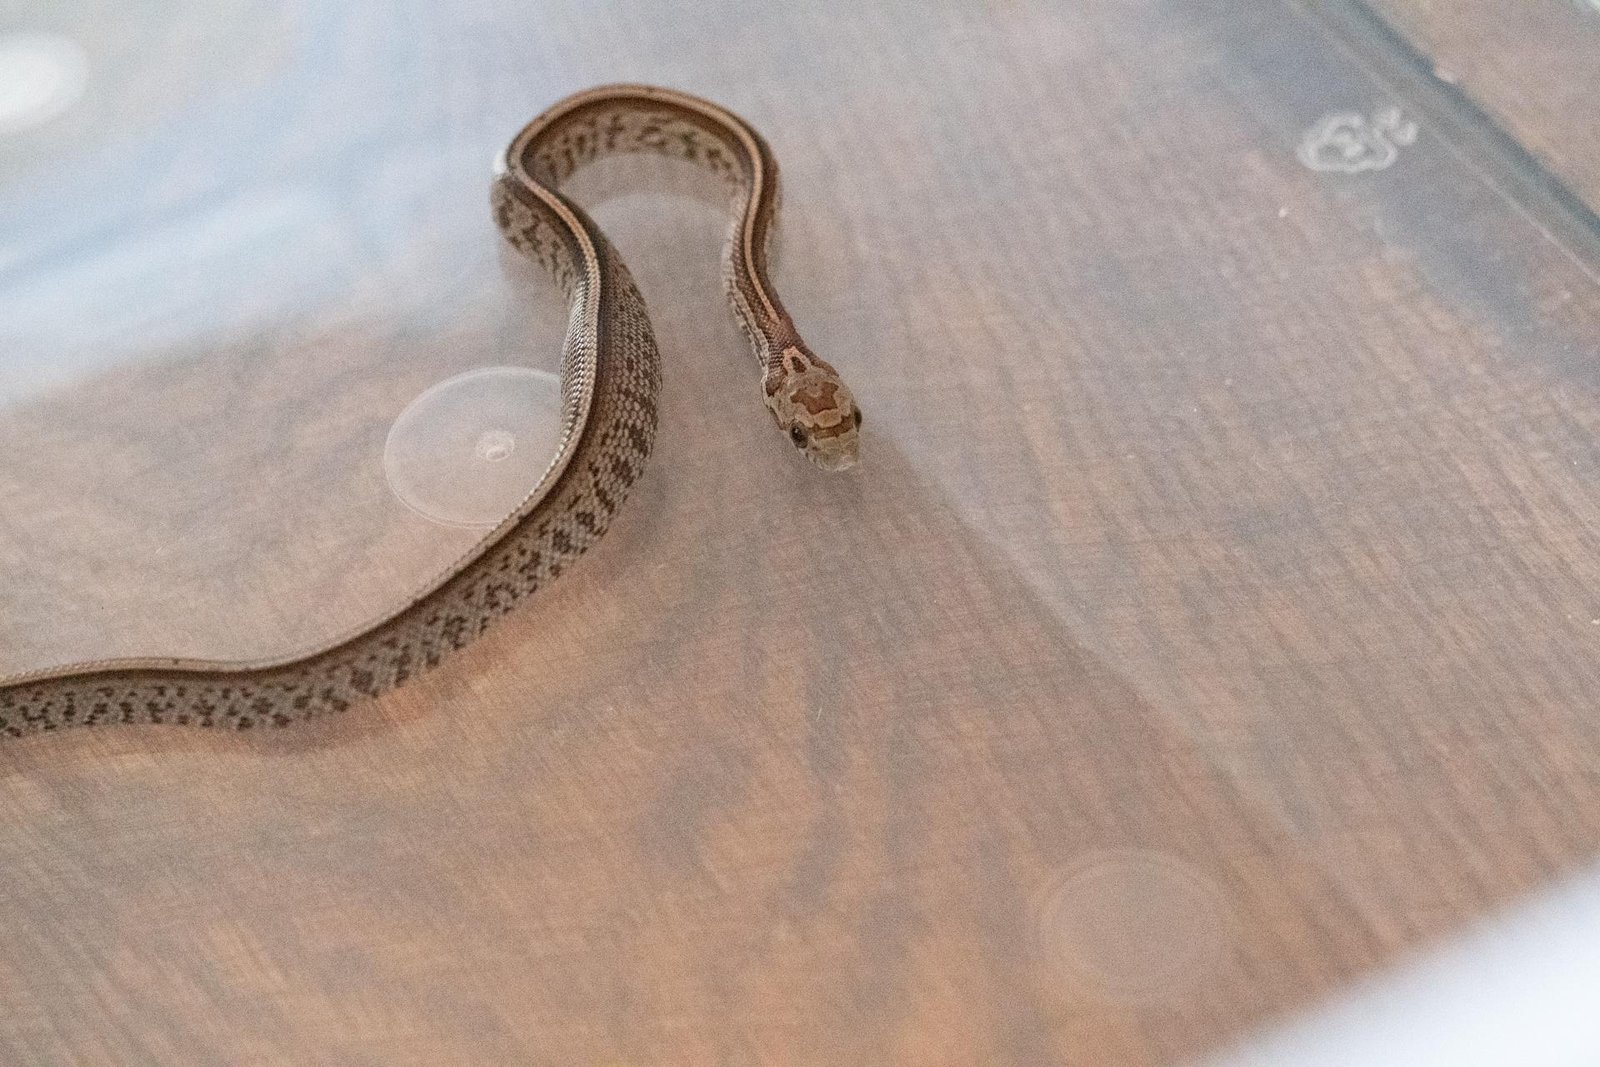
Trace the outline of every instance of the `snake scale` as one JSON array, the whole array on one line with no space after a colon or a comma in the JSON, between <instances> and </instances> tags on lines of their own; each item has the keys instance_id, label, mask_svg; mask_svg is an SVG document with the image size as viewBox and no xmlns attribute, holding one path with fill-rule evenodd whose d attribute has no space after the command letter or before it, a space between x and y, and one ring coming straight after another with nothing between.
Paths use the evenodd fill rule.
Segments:
<instances>
[{"instance_id":1,"label":"snake scale","mask_svg":"<svg viewBox=\"0 0 1600 1067\"><path fill-rule=\"evenodd\" d=\"M73 726L107 723L162 723L239 729L292 723L335 711L398 687L474 639L521 600L556 577L604 533L645 464L654 440L660 383L659 356L644 302L625 265L592 220L558 189L574 172L598 157L622 152L651 152L693 162L727 185L735 214L723 255L724 287L760 363L762 396L783 434L818 467L840 471L856 463L861 414L836 370L805 346L768 280L766 247L778 205L778 171L769 147L747 122L709 101L654 86L618 85L592 89L564 99L533 120L514 138L499 161L491 195L494 217L506 240L552 274L571 305L562 353L561 427L556 455L525 502L428 587L379 622L299 654L255 663L148 657L84 663L0 679L0 734L16 736Z\"/></svg>"}]
</instances>

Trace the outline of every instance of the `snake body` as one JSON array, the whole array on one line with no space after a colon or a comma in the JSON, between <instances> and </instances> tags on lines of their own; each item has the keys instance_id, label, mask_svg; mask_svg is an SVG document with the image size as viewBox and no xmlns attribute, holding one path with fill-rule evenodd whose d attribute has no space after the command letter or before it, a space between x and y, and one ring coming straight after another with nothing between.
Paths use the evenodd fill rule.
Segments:
<instances>
[{"instance_id":1,"label":"snake body","mask_svg":"<svg viewBox=\"0 0 1600 1067\"><path fill-rule=\"evenodd\" d=\"M759 361L762 397L781 429L810 460L829 471L847 468L856 461L861 413L835 369L806 348L766 276L766 248L778 203L777 168L768 146L748 123L713 103L665 88L621 85L593 89L562 100L528 124L503 152L492 187L492 211L504 238L551 273L571 304L562 357L562 419L557 453L526 500L461 559L396 611L372 625L292 656L249 663L151 657L83 663L0 679L0 734L12 736L101 723L160 723L241 729L292 723L338 710L398 687L474 639L521 600L556 577L604 533L644 466L654 440L660 382L659 356L644 302L625 265L592 220L558 189L571 174L597 157L620 152L655 152L696 163L727 184L736 211L723 256L724 286Z\"/></svg>"}]
</instances>

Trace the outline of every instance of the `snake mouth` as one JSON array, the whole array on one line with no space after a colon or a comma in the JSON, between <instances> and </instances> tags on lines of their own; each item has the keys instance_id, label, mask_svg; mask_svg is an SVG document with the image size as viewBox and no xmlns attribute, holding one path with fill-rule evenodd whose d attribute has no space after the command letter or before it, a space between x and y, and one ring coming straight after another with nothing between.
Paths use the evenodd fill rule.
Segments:
<instances>
[{"instance_id":1,"label":"snake mouth","mask_svg":"<svg viewBox=\"0 0 1600 1067\"><path fill-rule=\"evenodd\" d=\"M809 457L818 466L824 470L831 472L842 472L854 468L858 462L858 456L854 451L844 452L811 453Z\"/></svg>"}]
</instances>

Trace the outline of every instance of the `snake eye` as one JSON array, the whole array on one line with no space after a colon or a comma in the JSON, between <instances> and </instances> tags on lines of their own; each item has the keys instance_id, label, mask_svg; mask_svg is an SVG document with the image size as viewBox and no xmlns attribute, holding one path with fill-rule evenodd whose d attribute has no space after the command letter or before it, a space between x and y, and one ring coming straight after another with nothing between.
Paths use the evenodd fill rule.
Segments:
<instances>
[{"instance_id":1,"label":"snake eye","mask_svg":"<svg viewBox=\"0 0 1600 1067\"><path fill-rule=\"evenodd\" d=\"M858 428L862 425L863 419L863 414L859 408L853 412L853 419L854 425Z\"/></svg>"},{"instance_id":2,"label":"snake eye","mask_svg":"<svg viewBox=\"0 0 1600 1067\"><path fill-rule=\"evenodd\" d=\"M798 425L790 427L789 436L793 443L798 447L804 447L807 440L807 435L804 429Z\"/></svg>"}]
</instances>

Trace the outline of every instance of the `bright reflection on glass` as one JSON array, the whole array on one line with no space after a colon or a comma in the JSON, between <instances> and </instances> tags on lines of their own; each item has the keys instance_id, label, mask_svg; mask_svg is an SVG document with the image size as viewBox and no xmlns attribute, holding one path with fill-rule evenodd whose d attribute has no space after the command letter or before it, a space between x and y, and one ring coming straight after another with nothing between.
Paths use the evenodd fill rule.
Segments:
<instances>
[{"instance_id":1,"label":"bright reflection on glass","mask_svg":"<svg viewBox=\"0 0 1600 1067\"><path fill-rule=\"evenodd\" d=\"M312 191L281 190L273 194L242 197L146 226L122 228L103 248L55 247L46 238L37 249L0 250L0 267L6 266L7 250L25 265L0 281L0 339L7 349L0 365L0 408L11 405L128 359L130 337L150 352L183 351L189 339L213 327L221 309L240 309L240 331L248 330L251 320L271 321L271 311L293 304L327 275L329 255L317 256L300 235L334 230L335 209ZM263 283L281 278L289 283L278 287Z\"/></svg>"},{"instance_id":2,"label":"bright reflection on glass","mask_svg":"<svg viewBox=\"0 0 1600 1067\"><path fill-rule=\"evenodd\" d=\"M1209 1062L1208 1067L1500 1067L1593 1067L1600 1059L1600 875L1600 870L1537 898L1465 938L1368 983L1343 1000L1243 1046L1230 1055Z\"/></svg>"},{"instance_id":3,"label":"bright reflection on glass","mask_svg":"<svg viewBox=\"0 0 1600 1067\"><path fill-rule=\"evenodd\" d=\"M84 51L70 38L46 34L18 34L0 37L0 135L41 125L65 111L81 96L87 81L87 61Z\"/></svg>"}]
</instances>

